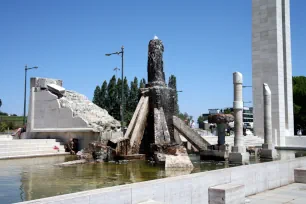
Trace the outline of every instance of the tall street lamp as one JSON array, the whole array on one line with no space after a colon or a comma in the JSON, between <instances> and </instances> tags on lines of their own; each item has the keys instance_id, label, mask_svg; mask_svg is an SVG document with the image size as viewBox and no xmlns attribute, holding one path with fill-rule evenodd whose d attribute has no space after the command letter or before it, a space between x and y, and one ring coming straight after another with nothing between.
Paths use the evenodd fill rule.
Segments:
<instances>
[{"instance_id":1,"label":"tall street lamp","mask_svg":"<svg viewBox=\"0 0 306 204\"><path fill-rule=\"evenodd\" d=\"M124 46L122 46L121 49L121 51L112 53L105 54L106 56L110 56L115 54L117 55L121 55L122 62L121 69L122 88L121 93L121 109L120 107L121 115L121 128L123 132L124 130L124 87L123 83L124 81L123 77L124 73Z\"/></svg>"},{"instance_id":2,"label":"tall street lamp","mask_svg":"<svg viewBox=\"0 0 306 204\"><path fill-rule=\"evenodd\" d=\"M27 67L27 65L25 65L25 77L24 92L24 106L23 121L24 126L26 123L26 117L25 119L26 115L26 97L27 81L27 70L33 69L37 69L38 68L37 66L31 67Z\"/></svg>"}]
</instances>

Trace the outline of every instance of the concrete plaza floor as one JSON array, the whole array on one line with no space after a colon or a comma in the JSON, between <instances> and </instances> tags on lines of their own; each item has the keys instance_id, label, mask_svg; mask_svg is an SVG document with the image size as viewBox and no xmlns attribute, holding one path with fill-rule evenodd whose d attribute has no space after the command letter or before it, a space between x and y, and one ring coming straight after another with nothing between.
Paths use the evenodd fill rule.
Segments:
<instances>
[{"instance_id":1,"label":"concrete plaza floor","mask_svg":"<svg viewBox=\"0 0 306 204\"><path fill-rule=\"evenodd\" d=\"M298 183L295 183L275 189L271 190L265 192L250 196L246 198L246 203L251 203L251 204L255 203L262 204L284 204L282 203L291 204L306 204L306 184Z\"/></svg>"}]
</instances>

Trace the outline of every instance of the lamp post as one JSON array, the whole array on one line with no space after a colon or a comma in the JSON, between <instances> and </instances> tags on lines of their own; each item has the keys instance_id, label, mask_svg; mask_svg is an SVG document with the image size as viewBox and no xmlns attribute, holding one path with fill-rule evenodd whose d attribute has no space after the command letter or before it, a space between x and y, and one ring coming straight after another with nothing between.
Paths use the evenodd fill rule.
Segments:
<instances>
[{"instance_id":1,"label":"lamp post","mask_svg":"<svg viewBox=\"0 0 306 204\"><path fill-rule=\"evenodd\" d=\"M27 70L33 69L37 69L38 68L37 66L31 67L27 67L27 65L25 65L25 77L24 92L24 106L23 121L24 126L26 123L26 118L25 120L26 114L26 96L27 80Z\"/></svg>"},{"instance_id":2,"label":"lamp post","mask_svg":"<svg viewBox=\"0 0 306 204\"><path fill-rule=\"evenodd\" d=\"M110 56L115 54L117 55L121 55L122 64L121 67L121 76L122 82L121 99L121 109L120 107L121 115L121 128L123 132L124 130L124 87L123 83L124 81L123 77L124 73L124 46L122 46L121 49L121 51L112 53L105 54L106 56Z\"/></svg>"}]
</instances>

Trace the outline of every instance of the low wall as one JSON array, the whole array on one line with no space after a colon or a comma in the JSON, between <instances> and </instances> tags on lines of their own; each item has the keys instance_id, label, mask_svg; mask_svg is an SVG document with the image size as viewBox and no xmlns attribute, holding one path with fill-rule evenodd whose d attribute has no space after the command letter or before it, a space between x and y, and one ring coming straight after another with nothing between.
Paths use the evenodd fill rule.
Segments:
<instances>
[{"instance_id":1,"label":"low wall","mask_svg":"<svg viewBox=\"0 0 306 204\"><path fill-rule=\"evenodd\" d=\"M306 147L306 136L287 136L285 137L286 147Z\"/></svg>"},{"instance_id":2,"label":"low wall","mask_svg":"<svg viewBox=\"0 0 306 204\"><path fill-rule=\"evenodd\" d=\"M79 141L79 149L83 149L83 148L87 147L90 142L100 140L100 133L92 132L27 132L22 139L56 139L60 142L64 143L64 144L68 143L70 138L77 138Z\"/></svg>"},{"instance_id":3,"label":"low wall","mask_svg":"<svg viewBox=\"0 0 306 204\"><path fill-rule=\"evenodd\" d=\"M199 204L208 203L208 188L214 186L227 183L241 184L245 184L245 195L247 196L289 184L294 182L294 169L300 167L306 167L306 158L303 157L285 161L278 161L255 164L236 167L181 176L143 182L94 190L87 191L58 196L30 201L22 203L55 203L59 202L72 203L79 203L122 204L134 204L151 199L169 204Z\"/></svg>"}]
</instances>

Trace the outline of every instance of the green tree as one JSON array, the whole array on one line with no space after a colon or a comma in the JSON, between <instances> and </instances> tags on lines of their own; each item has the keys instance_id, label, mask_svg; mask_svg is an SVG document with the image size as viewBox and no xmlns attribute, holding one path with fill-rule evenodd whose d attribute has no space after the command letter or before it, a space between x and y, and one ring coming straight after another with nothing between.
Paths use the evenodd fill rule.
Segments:
<instances>
[{"instance_id":1,"label":"green tree","mask_svg":"<svg viewBox=\"0 0 306 204\"><path fill-rule=\"evenodd\" d=\"M140 80L140 83L139 88L145 88L146 82L146 80L144 78Z\"/></svg>"},{"instance_id":2,"label":"green tree","mask_svg":"<svg viewBox=\"0 0 306 204\"><path fill-rule=\"evenodd\" d=\"M118 103L117 90L116 78L114 74L113 76L110 80L108 84L107 93L108 91L108 98L107 105L109 114L113 116L115 119L120 120L120 107L118 107ZM119 116L118 114L119 112Z\"/></svg>"},{"instance_id":3,"label":"green tree","mask_svg":"<svg viewBox=\"0 0 306 204\"><path fill-rule=\"evenodd\" d=\"M174 89L175 91L175 103L174 101L175 105L174 104L175 108L174 106L175 111L175 114L178 115L179 113L178 97L177 87L176 78L174 75L172 75L169 77L168 86L168 87Z\"/></svg>"},{"instance_id":4,"label":"green tree","mask_svg":"<svg viewBox=\"0 0 306 204\"><path fill-rule=\"evenodd\" d=\"M99 106L100 106L100 87L98 86L97 85L94 91L93 102L93 103Z\"/></svg>"},{"instance_id":5,"label":"green tree","mask_svg":"<svg viewBox=\"0 0 306 204\"><path fill-rule=\"evenodd\" d=\"M134 79L135 80L131 82L130 88L130 92L128 100L128 107L129 111L134 111L138 103L138 80L136 76Z\"/></svg>"},{"instance_id":6,"label":"green tree","mask_svg":"<svg viewBox=\"0 0 306 204\"><path fill-rule=\"evenodd\" d=\"M306 103L305 105L306 97L306 77L304 76L295 76L297 77L293 77L293 92L294 112L294 122L295 130L300 126L301 128L305 130L306 128Z\"/></svg>"},{"instance_id":7,"label":"green tree","mask_svg":"<svg viewBox=\"0 0 306 204\"><path fill-rule=\"evenodd\" d=\"M178 117L182 120L188 125L190 124L190 122L193 118L193 116L192 116L185 112L186 113L180 113L179 112Z\"/></svg>"},{"instance_id":8,"label":"green tree","mask_svg":"<svg viewBox=\"0 0 306 204\"><path fill-rule=\"evenodd\" d=\"M107 86L107 81L105 80L102 85L100 90L99 101L100 101L99 103L101 108L108 110L108 106L107 102L108 98L107 89L108 84Z\"/></svg>"},{"instance_id":9,"label":"green tree","mask_svg":"<svg viewBox=\"0 0 306 204\"><path fill-rule=\"evenodd\" d=\"M233 113L231 109L230 108L226 108L225 110L224 108L224 114L232 114Z\"/></svg>"}]
</instances>

